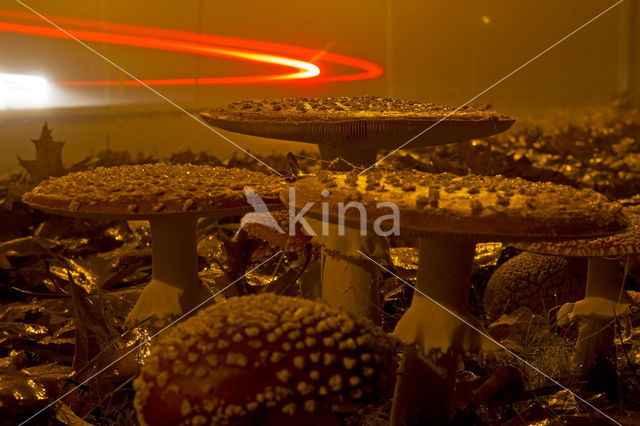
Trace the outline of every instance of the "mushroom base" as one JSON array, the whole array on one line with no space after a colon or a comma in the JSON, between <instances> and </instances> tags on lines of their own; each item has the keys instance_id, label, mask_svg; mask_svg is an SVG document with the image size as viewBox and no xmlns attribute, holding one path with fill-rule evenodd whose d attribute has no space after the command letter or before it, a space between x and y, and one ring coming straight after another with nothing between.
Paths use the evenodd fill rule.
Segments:
<instances>
[{"instance_id":1,"label":"mushroom base","mask_svg":"<svg viewBox=\"0 0 640 426\"><path fill-rule=\"evenodd\" d=\"M472 265L475 252L475 243L435 239L421 239L419 246L419 271L412 303L398 323L393 335L405 344L405 358L398 381L392 411L392 422L393 426L430 425L444 424L452 413L458 362L462 356L498 348L492 341L482 336L478 323L467 310Z\"/></svg>"},{"instance_id":2,"label":"mushroom base","mask_svg":"<svg viewBox=\"0 0 640 426\"><path fill-rule=\"evenodd\" d=\"M168 324L172 321L187 313L199 304L211 297L211 292L203 285L199 282L199 288L186 290L177 286L157 280L153 280L146 285L126 319L127 325L134 327L144 322L149 319L149 324L144 326L147 328L158 329Z\"/></svg>"},{"instance_id":3,"label":"mushroom base","mask_svg":"<svg viewBox=\"0 0 640 426\"><path fill-rule=\"evenodd\" d=\"M615 383L616 373L616 359L614 339L615 335L614 323L616 316L624 315L622 302L626 299L626 293L623 288L623 280L618 259L608 259L601 257L590 257L588 261L588 275L585 299L574 304L573 317L579 321L579 334L576 346L576 353L575 360L580 367L582 376L587 379L590 385L600 390Z\"/></svg>"},{"instance_id":4,"label":"mushroom base","mask_svg":"<svg viewBox=\"0 0 640 426\"><path fill-rule=\"evenodd\" d=\"M398 426L411 425L439 425L446 424L450 419L453 408L455 385L455 377L460 357L452 351L445 354L433 354L429 357L424 357L421 351L411 346L406 346L398 374L398 384L395 390L391 423ZM436 392L422 392L426 383Z\"/></svg>"},{"instance_id":5,"label":"mushroom base","mask_svg":"<svg viewBox=\"0 0 640 426\"><path fill-rule=\"evenodd\" d=\"M152 254L152 280L143 290L132 310L127 317L126 322L128 326L135 326L153 317L152 322L148 327L157 328L164 326L172 320L188 312L199 304L211 297L211 294L201 282L198 275L198 266L196 232L197 220L196 216L180 215L165 215L151 218Z\"/></svg>"}]
</instances>

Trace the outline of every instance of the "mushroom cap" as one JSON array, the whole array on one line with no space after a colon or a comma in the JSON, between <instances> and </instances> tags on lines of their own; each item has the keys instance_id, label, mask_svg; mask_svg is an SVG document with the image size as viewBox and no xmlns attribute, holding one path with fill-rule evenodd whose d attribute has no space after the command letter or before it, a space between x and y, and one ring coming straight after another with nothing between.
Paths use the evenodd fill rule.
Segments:
<instances>
[{"instance_id":1,"label":"mushroom cap","mask_svg":"<svg viewBox=\"0 0 640 426\"><path fill-rule=\"evenodd\" d=\"M523 179L498 176L458 176L446 173L433 174L411 170L392 171L373 169L365 174L320 172L315 176L302 178L291 184L295 190L295 207L300 209L309 203L313 203L307 213L311 217L322 219L322 210L325 203L331 222L337 223L342 215L346 226L359 227L361 212L354 207L339 209L341 202L344 207L351 202L361 203L367 211L366 219L369 226L379 219L383 230L389 229L392 223L390 217L393 212L391 207L377 204L385 202L394 204L398 210L401 235L431 238L454 238L478 242L487 241L539 241L572 239L611 234L626 229L627 222L620 205L593 191L549 183L530 182ZM288 205L289 190L282 193L283 201ZM322 190L330 192L326 198L322 194Z\"/></svg>"},{"instance_id":2,"label":"mushroom cap","mask_svg":"<svg viewBox=\"0 0 640 426\"><path fill-rule=\"evenodd\" d=\"M379 328L342 310L318 302L266 293L264 294L231 298L201 310L193 317L169 329L154 342L140 376L134 383L136 395L134 404L141 424L264 424L258 421L273 412L309 418L326 413L346 411L384 402L391 394L395 383L396 343ZM279 424L300 424L293 421Z\"/></svg>"},{"instance_id":3,"label":"mushroom cap","mask_svg":"<svg viewBox=\"0 0 640 426\"><path fill-rule=\"evenodd\" d=\"M411 142L412 147L446 144L494 135L510 128L514 120L490 110L466 106L457 111L455 107L372 96L359 97L295 98L264 100L247 100L232 103L226 106L213 108L201 114L202 118L213 126L239 133L271 138L375 150L395 148L429 128L434 126Z\"/></svg>"},{"instance_id":4,"label":"mushroom cap","mask_svg":"<svg viewBox=\"0 0 640 426\"><path fill-rule=\"evenodd\" d=\"M640 254L640 206L634 206L632 207L624 207L623 212L629 220L629 227L623 232L609 236L592 239L580 239L557 242L539 242L528 244L521 244L515 245L520 249L541 254L574 257L591 257L614 256Z\"/></svg>"},{"instance_id":5,"label":"mushroom cap","mask_svg":"<svg viewBox=\"0 0 640 426\"><path fill-rule=\"evenodd\" d=\"M509 314L521 307L526 307L536 314L542 314L554 307L569 302L574 302L584 297L586 280L587 264L585 259L569 259L558 256L547 256L534 253L524 252L507 261L495 270L488 281L484 296L484 305L487 316L493 321L503 314Z\"/></svg>"},{"instance_id":6,"label":"mushroom cap","mask_svg":"<svg viewBox=\"0 0 640 426\"><path fill-rule=\"evenodd\" d=\"M103 217L129 219L139 219L175 213L189 213L199 216L227 213L231 215L238 214L251 210L243 189L250 186L268 204L279 205L278 193L284 188L283 180L255 171L198 165L176 165L165 163L121 166L108 168L100 167L90 171L78 172L45 181L23 196L23 201L34 208L57 214L78 217Z\"/></svg>"},{"instance_id":7,"label":"mushroom cap","mask_svg":"<svg viewBox=\"0 0 640 426\"><path fill-rule=\"evenodd\" d=\"M303 251L307 243L311 242L311 237L307 236L303 231L300 223L295 223L293 236L290 232L290 226L292 212L289 210L282 210L271 212L255 212L247 213L243 218L241 222L241 226L247 233L250 238L265 241L274 246L294 252L299 252ZM281 232L273 226L274 221L283 232Z\"/></svg>"}]
</instances>

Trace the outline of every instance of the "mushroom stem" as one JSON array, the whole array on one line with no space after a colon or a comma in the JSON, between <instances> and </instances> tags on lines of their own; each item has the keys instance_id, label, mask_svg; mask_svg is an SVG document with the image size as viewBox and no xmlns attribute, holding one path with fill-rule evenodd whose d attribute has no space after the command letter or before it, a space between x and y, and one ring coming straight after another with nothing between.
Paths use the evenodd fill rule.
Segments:
<instances>
[{"instance_id":1,"label":"mushroom stem","mask_svg":"<svg viewBox=\"0 0 640 426\"><path fill-rule=\"evenodd\" d=\"M475 243L433 239L419 239L419 266L416 287L419 291L436 300L451 309L461 314L467 314L468 297L475 247ZM451 315L445 312L447 316Z\"/></svg>"},{"instance_id":2,"label":"mushroom stem","mask_svg":"<svg viewBox=\"0 0 640 426\"><path fill-rule=\"evenodd\" d=\"M211 295L200 281L198 274L198 264L196 235L197 217L188 215L164 215L150 219L152 240L152 280L142 291L135 305L127 318L127 323L133 326L155 315L154 325L163 325L169 320L184 314Z\"/></svg>"},{"instance_id":3,"label":"mushroom stem","mask_svg":"<svg viewBox=\"0 0 640 426\"><path fill-rule=\"evenodd\" d=\"M392 424L398 426L444 424L452 414L458 361L465 353L478 351L489 342L466 324L446 310L442 306L455 313L467 322L476 323L469 315L467 309L471 273L475 250L475 243L440 239L421 239L419 246L419 267L416 288L411 305L396 327L394 335L407 345L393 401Z\"/></svg>"},{"instance_id":4,"label":"mushroom stem","mask_svg":"<svg viewBox=\"0 0 640 426\"><path fill-rule=\"evenodd\" d=\"M371 263L363 260L358 250L362 251L368 255L373 255L366 247L366 236L361 236L359 229L344 227L344 235L339 235L337 225L329 224L329 235L321 237L323 245L321 265L322 298L331 305L343 308L356 315L366 318L379 325L382 321L378 283L377 271L373 269Z\"/></svg>"},{"instance_id":5,"label":"mushroom stem","mask_svg":"<svg viewBox=\"0 0 640 426\"><path fill-rule=\"evenodd\" d=\"M339 157L346 161L355 165L367 167L375 162L377 158L377 150L352 148L342 146L338 147L324 144L319 144L320 157L324 161L330 161Z\"/></svg>"},{"instance_id":6,"label":"mushroom stem","mask_svg":"<svg viewBox=\"0 0 640 426\"><path fill-rule=\"evenodd\" d=\"M331 305L341 307L356 315L367 318L379 326L382 322L382 311L379 293L379 271L375 271L371 268L371 264L363 259L360 252L373 256L367 246L385 247L388 253L388 248L384 237L372 235L368 236L368 240L359 234L361 230L344 227L344 235L338 235L338 227L334 224L328 224L328 234L319 220L307 219L309 223L314 229L323 245L321 256L321 292L322 298ZM328 162L339 157L348 162L360 166L368 166L374 163L377 158L377 149L355 149L342 146L334 146L323 144L318 144L321 160ZM306 284L307 292L313 293L312 287Z\"/></svg>"},{"instance_id":7,"label":"mushroom stem","mask_svg":"<svg viewBox=\"0 0 640 426\"><path fill-rule=\"evenodd\" d=\"M588 257L588 270L587 283L585 297L601 297L617 303L620 299L623 293L622 288L622 278L620 272L620 263L618 259L608 259L604 257Z\"/></svg>"},{"instance_id":8,"label":"mushroom stem","mask_svg":"<svg viewBox=\"0 0 640 426\"><path fill-rule=\"evenodd\" d=\"M621 301L623 294L623 282L620 272L620 265L618 259L609 259L602 257L588 257L588 272L585 299L592 298L603 298L611 302L611 318L590 318L586 316L579 318L579 333L576 345L576 362L580 367L583 375L591 385L600 388L610 386L615 375L615 348L614 341L615 335L614 320L614 306Z\"/></svg>"}]
</instances>

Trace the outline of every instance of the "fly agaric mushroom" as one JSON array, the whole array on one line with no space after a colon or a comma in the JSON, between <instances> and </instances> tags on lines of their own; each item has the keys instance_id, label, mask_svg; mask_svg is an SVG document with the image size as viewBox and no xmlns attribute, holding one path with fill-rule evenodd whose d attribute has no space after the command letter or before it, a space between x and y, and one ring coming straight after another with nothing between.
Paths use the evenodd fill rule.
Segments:
<instances>
[{"instance_id":1,"label":"fly agaric mushroom","mask_svg":"<svg viewBox=\"0 0 640 426\"><path fill-rule=\"evenodd\" d=\"M292 212L288 210L281 211L267 212L252 212L244 215L241 221L241 227L247 234L250 238L264 241L276 247L293 252L303 253L307 244L312 240L304 233L302 227L299 223L294 223L293 236L290 231L291 216Z\"/></svg>"},{"instance_id":2,"label":"fly agaric mushroom","mask_svg":"<svg viewBox=\"0 0 640 426\"><path fill-rule=\"evenodd\" d=\"M419 238L419 269L412 304L397 325L394 335L408 346L394 400L393 423L405 425L445 423L451 414L456 372L459 356L496 347L467 324L477 323L468 312L470 277L476 241L526 241L574 239L580 236L609 234L623 230L627 224L619 204L608 202L605 197L594 192L548 183L533 183L518 178L510 179L499 176L456 176L449 174L431 174L410 170L390 172L377 169L360 176L354 173L333 174L325 172L295 181L297 209L308 206L308 215L319 218L328 212L328 220L335 222L341 219L353 227L365 220L376 230L385 228L382 219L389 219L389 209L380 207L381 202L394 202L399 212L399 224L402 234ZM363 206L368 216L364 219L358 209L340 210L340 205L355 200ZM412 350L413 345L419 346L419 353ZM428 362L420 362L425 356Z\"/></svg>"},{"instance_id":3,"label":"fly agaric mushroom","mask_svg":"<svg viewBox=\"0 0 640 426\"><path fill-rule=\"evenodd\" d=\"M640 253L640 207L625 207L623 211L629 219L630 225L626 231L618 234L589 240L581 239L557 242L541 242L517 245L521 249L540 254L571 257L588 257L586 289L584 299L576 302L564 304L557 314L559 324L578 321L579 333L576 345L576 360L581 369L583 375L593 386L611 385L611 376L615 374L615 347L614 343L615 329L615 317L624 315L632 304L623 287L624 278L621 272L620 258Z\"/></svg>"},{"instance_id":4,"label":"fly agaric mushroom","mask_svg":"<svg viewBox=\"0 0 640 426\"><path fill-rule=\"evenodd\" d=\"M231 298L201 310L198 314L168 330L154 342L140 376L134 383L136 394L134 403L141 425L213 424L224 425L339 425L334 414L348 412L382 403L390 397L395 381L395 342L379 328L342 310L317 302L265 293L260 295Z\"/></svg>"},{"instance_id":5,"label":"fly agaric mushroom","mask_svg":"<svg viewBox=\"0 0 640 426\"><path fill-rule=\"evenodd\" d=\"M170 319L183 314L211 296L200 280L198 274L196 240L196 227L198 218L203 216L216 217L239 215L251 210L243 191L244 187L252 187L269 205L279 205L278 194L283 187L281 180L258 172L218 167L158 163L154 164L100 168L91 171L74 173L43 182L23 197L24 202L37 209L55 214L83 218L133 220L146 219L150 221L152 236L152 280L145 287L126 321L132 326L155 315L155 326L162 325Z\"/></svg>"},{"instance_id":6,"label":"fly agaric mushroom","mask_svg":"<svg viewBox=\"0 0 640 426\"><path fill-rule=\"evenodd\" d=\"M284 210L270 213L256 212L247 213L241 220L241 227L247 234L249 238L264 241L277 248L297 254L301 260L302 273L297 280L300 285L300 296L310 299L316 299L321 297L318 290L318 284L321 274L317 248L311 245L311 237L306 235L300 223L293 222L292 211Z\"/></svg>"},{"instance_id":7,"label":"fly agaric mushroom","mask_svg":"<svg viewBox=\"0 0 640 426\"><path fill-rule=\"evenodd\" d=\"M535 313L541 314L567 302L573 302L580 299L584 293L584 286L586 275L586 261L582 259L569 259L558 256L550 256L527 252L523 252L510 259L496 269L489 279L484 295L484 308L489 319L494 320L503 314L508 314L520 307L527 307Z\"/></svg>"},{"instance_id":8,"label":"fly agaric mushroom","mask_svg":"<svg viewBox=\"0 0 640 426\"><path fill-rule=\"evenodd\" d=\"M309 98L291 98L267 100L247 100L208 110L202 114L203 119L213 126L240 133L263 137L313 143L319 146L321 160L328 162L339 157L355 165L368 166L375 162L379 149L394 149L410 140L410 148L452 143L493 135L509 129L515 120L490 110L466 106L458 110L453 107L381 97L366 96L361 97ZM345 228L341 239L331 228L327 239L324 235L317 239L323 248L322 261L322 298L331 304L342 307L377 322L381 322L377 273L358 255L360 251L375 257L380 254L388 256L388 248L383 238L375 236L362 237L357 229Z\"/></svg>"},{"instance_id":9,"label":"fly agaric mushroom","mask_svg":"<svg viewBox=\"0 0 640 426\"><path fill-rule=\"evenodd\" d=\"M239 133L271 138L318 144L322 160L332 160L339 157L354 164L367 165L375 162L378 149L394 149L408 140L422 134L411 142L411 147L418 147L454 143L501 133L510 128L514 120L490 110L467 106L456 111L455 107L373 96L362 97L292 98L265 100L247 100L235 102L223 107L213 108L201 114L203 119L213 126ZM427 133L423 131L433 126Z\"/></svg>"}]
</instances>

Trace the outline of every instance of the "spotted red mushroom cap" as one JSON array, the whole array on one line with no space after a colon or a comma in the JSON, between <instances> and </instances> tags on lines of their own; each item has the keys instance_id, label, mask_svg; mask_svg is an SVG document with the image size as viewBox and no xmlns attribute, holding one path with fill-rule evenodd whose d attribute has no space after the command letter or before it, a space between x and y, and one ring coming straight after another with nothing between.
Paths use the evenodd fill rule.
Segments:
<instances>
[{"instance_id":1,"label":"spotted red mushroom cap","mask_svg":"<svg viewBox=\"0 0 640 426\"><path fill-rule=\"evenodd\" d=\"M623 232L608 236L592 239L579 239L557 242L539 242L527 244L516 244L518 248L528 251L541 254L554 255L572 257L595 257L614 256L640 254L640 207L635 206L623 208L623 212L629 220L629 227Z\"/></svg>"},{"instance_id":2,"label":"spotted red mushroom cap","mask_svg":"<svg viewBox=\"0 0 640 426\"><path fill-rule=\"evenodd\" d=\"M180 213L192 213L198 215L205 215L224 210L240 213L250 210L244 191L244 187L250 187L268 204L279 204L278 193L285 187L281 179L255 171L198 165L177 165L165 163L120 166L107 168L101 167L90 171L78 172L45 181L23 196L23 201L35 208L63 215L82 217L110 217L139 219L161 214Z\"/></svg>"},{"instance_id":3,"label":"spotted red mushroom cap","mask_svg":"<svg viewBox=\"0 0 640 426\"><path fill-rule=\"evenodd\" d=\"M247 233L250 238L265 241L276 247L296 252L302 252L307 244L311 241L311 237L307 236L304 232L300 223L295 223L293 229L290 231L290 224L292 220L292 213L289 209L271 212L252 212L245 215L241 222L241 226Z\"/></svg>"},{"instance_id":4,"label":"spotted red mushroom cap","mask_svg":"<svg viewBox=\"0 0 640 426\"><path fill-rule=\"evenodd\" d=\"M527 252L523 252L509 260L496 269L489 279L484 295L484 305L487 316L493 321L503 314L509 314L521 307L526 307L538 314L544 314L554 307L569 302L574 302L584 297L587 267L586 260L577 258L570 259L559 256L550 256Z\"/></svg>"},{"instance_id":5,"label":"spotted red mushroom cap","mask_svg":"<svg viewBox=\"0 0 640 426\"><path fill-rule=\"evenodd\" d=\"M466 106L458 110L454 107L374 96L354 97L293 98L262 100L244 100L208 110L202 114L203 119L213 126L240 133L272 138L354 148L379 149L393 148L420 134L410 145L415 146L436 145L462 141L497 134L510 128L514 120L491 110Z\"/></svg>"},{"instance_id":6,"label":"spotted red mushroom cap","mask_svg":"<svg viewBox=\"0 0 640 426\"><path fill-rule=\"evenodd\" d=\"M370 225L377 220L395 214L390 204L397 207L401 235L434 238L451 238L474 241L530 241L563 240L607 235L622 231L627 227L627 221L622 211L622 206L593 191L549 183L530 182L523 179L498 176L459 176L447 173L434 174L410 170L391 171L380 169L373 169L361 175L356 172L341 173L322 171L315 176L304 177L291 184L295 189L295 204L299 210L311 203L307 213L309 217L322 218L326 207L330 221L337 223L342 216L347 226L360 227L362 214L359 208L344 208L350 203L359 203L366 211L366 220ZM289 191L282 192L283 201L288 204ZM393 222L389 219L385 221L389 227Z\"/></svg>"},{"instance_id":7,"label":"spotted red mushroom cap","mask_svg":"<svg viewBox=\"0 0 640 426\"><path fill-rule=\"evenodd\" d=\"M382 330L337 308L303 299L264 294L229 299L202 310L194 317L168 330L155 342L139 377L134 383L136 391L135 405L141 424L259 424L272 413L283 415L285 419L312 419L316 416L374 405L386 400L391 394L395 380L395 344Z\"/></svg>"}]
</instances>

